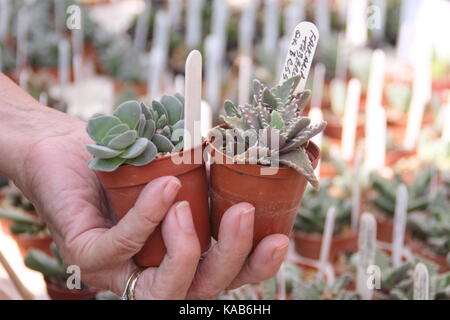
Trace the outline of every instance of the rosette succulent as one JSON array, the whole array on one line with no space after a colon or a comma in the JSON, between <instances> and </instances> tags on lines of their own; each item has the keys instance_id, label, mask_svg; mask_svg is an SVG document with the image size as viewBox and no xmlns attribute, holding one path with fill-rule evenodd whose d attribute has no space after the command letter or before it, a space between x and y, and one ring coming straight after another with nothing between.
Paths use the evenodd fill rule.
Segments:
<instances>
[{"instance_id":1,"label":"rosette succulent","mask_svg":"<svg viewBox=\"0 0 450 320\"><path fill-rule=\"evenodd\" d=\"M243 106L235 106L229 99L225 102L224 107L227 115L222 117L228 128L215 128L211 133L215 141L221 141L216 137L222 137L223 146L214 145L224 152L236 162L250 162L262 165L283 166L291 167L301 174L316 188L319 184L306 150L309 140L324 129L326 125L325 121L311 125L311 120L301 115L310 97L310 91L304 91L296 94L295 90L300 80L300 75L287 80L282 84L270 89L257 80L254 80L254 92L252 104L247 104Z\"/></svg>"},{"instance_id":2,"label":"rosette succulent","mask_svg":"<svg viewBox=\"0 0 450 320\"><path fill-rule=\"evenodd\" d=\"M88 165L92 170L111 172L123 164L129 164L137 166L142 166L148 164L160 154L174 152L179 152L183 150L184 114L184 99L182 95L176 94L172 96L163 96L160 101L152 101L151 107L136 101L127 101L118 106L113 115L96 115L90 119L87 125L87 133L97 144L87 145L87 151L95 157L89 161Z\"/></svg>"}]
</instances>

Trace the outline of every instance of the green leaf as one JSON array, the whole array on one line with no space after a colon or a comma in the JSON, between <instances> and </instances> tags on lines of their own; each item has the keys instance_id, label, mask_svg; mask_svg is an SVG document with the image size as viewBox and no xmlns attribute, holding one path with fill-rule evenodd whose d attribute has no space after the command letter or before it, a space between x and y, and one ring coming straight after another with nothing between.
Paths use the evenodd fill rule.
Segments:
<instances>
[{"instance_id":1,"label":"green leaf","mask_svg":"<svg viewBox=\"0 0 450 320\"><path fill-rule=\"evenodd\" d=\"M167 111L168 115L168 119L170 124L173 125L181 119L182 119L184 110L183 109L183 105L178 99L173 96L162 96L161 101Z\"/></svg>"},{"instance_id":2,"label":"green leaf","mask_svg":"<svg viewBox=\"0 0 450 320\"><path fill-rule=\"evenodd\" d=\"M155 145L150 140L146 148L143 153L139 156L133 159L128 159L125 163L137 166L142 166L147 164L151 162L156 156L158 152L158 151Z\"/></svg>"},{"instance_id":3,"label":"green leaf","mask_svg":"<svg viewBox=\"0 0 450 320\"><path fill-rule=\"evenodd\" d=\"M106 133L105 137L104 141L108 136L115 136L119 134L121 134L131 129L124 123L122 123L113 127Z\"/></svg>"},{"instance_id":4,"label":"green leaf","mask_svg":"<svg viewBox=\"0 0 450 320\"><path fill-rule=\"evenodd\" d=\"M126 159L130 159L135 158L139 156L144 152L147 147L150 141L146 138L138 138L131 146L126 149L125 150L120 156L121 157Z\"/></svg>"},{"instance_id":5,"label":"green leaf","mask_svg":"<svg viewBox=\"0 0 450 320\"><path fill-rule=\"evenodd\" d=\"M184 142L182 141L178 143L177 143L173 149L172 151L173 153L178 152L184 151L183 150L184 146Z\"/></svg>"},{"instance_id":6,"label":"green leaf","mask_svg":"<svg viewBox=\"0 0 450 320\"><path fill-rule=\"evenodd\" d=\"M183 95L179 93L175 93L174 96L182 103L183 107L185 103L185 99Z\"/></svg>"},{"instance_id":7,"label":"green leaf","mask_svg":"<svg viewBox=\"0 0 450 320\"><path fill-rule=\"evenodd\" d=\"M92 139L99 143L106 137L108 131L113 127L120 124L121 122L119 118L112 116L100 115L102 116L97 116L89 120L87 126L87 132Z\"/></svg>"},{"instance_id":8,"label":"green leaf","mask_svg":"<svg viewBox=\"0 0 450 320\"><path fill-rule=\"evenodd\" d=\"M127 101L118 106L114 113L114 117L115 116L118 118L124 123L128 125L130 129L136 129L137 125L138 125L141 113L141 107L138 101Z\"/></svg>"},{"instance_id":9,"label":"green leaf","mask_svg":"<svg viewBox=\"0 0 450 320\"><path fill-rule=\"evenodd\" d=\"M275 110L277 109L278 105L277 99L274 97L268 88L265 88L263 92L263 103Z\"/></svg>"},{"instance_id":10,"label":"green leaf","mask_svg":"<svg viewBox=\"0 0 450 320\"><path fill-rule=\"evenodd\" d=\"M110 159L115 157L119 155L122 151L120 150L116 150L100 145L87 145L86 148L89 153L95 157L103 159Z\"/></svg>"},{"instance_id":11,"label":"green leaf","mask_svg":"<svg viewBox=\"0 0 450 320\"><path fill-rule=\"evenodd\" d=\"M29 268L36 271L40 272L46 276L62 276L66 275L65 270L66 272L64 265L60 264L58 260L50 257L46 254L38 250L34 249L30 249L27 253L25 259L25 265Z\"/></svg>"},{"instance_id":12,"label":"green leaf","mask_svg":"<svg viewBox=\"0 0 450 320\"><path fill-rule=\"evenodd\" d=\"M317 190L319 186L319 182L316 177L309 157L304 149L300 147L300 149L295 150L280 156L280 164L283 164L294 169L305 177L311 184Z\"/></svg>"},{"instance_id":13,"label":"green leaf","mask_svg":"<svg viewBox=\"0 0 450 320\"><path fill-rule=\"evenodd\" d=\"M170 139L172 132L171 134L171 130L169 126L167 125L162 129L161 134Z\"/></svg>"},{"instance_id":14,"label":"green leaf","mask_svg":"<svg viewBox=\"0 0 450 320\"><path fill-rule=\"evenodd\" d=\"M134 130L129 130L115 137L108 143L108 147L115 149L123 149L131 145L136 140L137 136L137 132Z\"/></svg>"},{"instance_id":15,"label":"green leaf","mask_svg":"<svg viewBox=\"0 0 450 320\"><path fill-rule=\"evenodd\" d=\"M226 123L230 130L231 129L236 129L245 130L249 129L248 125L247 124L244 120L244 119L236 117L229 117L221 116L222 120Z\"/></svg>"},{"instance_id":16,"label":"green leaf","mask_svg":"<svg viewBox=\"0 0 450 320\"><path fill-rule=\"evenodd\" d=\"M155 120L162 117L164 114L167 120L168 118L168 113L163 104L158 101L154 100L153 102L152 100L152 106L153 110L157 112L158 116L159 117L154 118Z\"/></svg>"},{"instance_id":17,"label":"green leaf","mask_svg":"<svg viewBox=\"0 0 450 320\"><path fill-rule=\"evenodd\" d=\"M156 129L156 125L154 120L150 119L149 118L146 122L145 130L144 131L142 136L150 140L151 140L154 134Z\"/></svg>"},{"instance_id":18,"label":"green leaf","mask_svg":"<svg viewBox=\"0 0 450 320\"><path fill-rule=\"evenodd\" d=\"M39 224L39 220L37 219L33 216L24 212L16 210L12 210L0 209L0 219L3 219L11 221L16 222L31 224Z\"/></svg>"},{"instance_id":19,"label":"green leaf","mask_svg":"<svg viewBox=\"0 0 450 320\"><path fill-rule=\"evenodd\" d=\"M116 158L108 159L101 159L97 158L91 159L88 163L89 168L93 170L107 172L111 172L115 170L121 165L125 162L126 159L117 157Z\"/></svg>"},{"instance_id":20,"label":"green leaf","mask_svg":"<svg viewBox=\"0 0 450 320\"><path fill-rule=\"evenodd\" d=\"M226 100L224 103L224 108L226 112L227 116L232 117L240 117L240 116L237 109L234 104L230 100Z\"/></svg>"},{"instance_id":21,"label":"green leaf","mask_svg":"<svg viewBox=\"0 0 450 320\"><path fill-rule=\"evenodd\" d=\"M158 120L156 124L156 128L158 129L162 129L164 127L168 124L168 120L166 116L167 115L162 115Z\"/></svg>"},{"instance_id":22,"label":"green leaf","mask_svg":"<svg viewBox=\"0 0 450 320\"><path fill-rule=\"evenodd\" d=\"M146 122L146 118L144 114L141 114L140 116L139 123L137 128L138 136L142 137L145 130Z\"/></svg>"},{"instance_id":23,"label":"green leaf","mask_svg":"<svg viewBox=\"0 0 450 320\"><path fill-rule=\"evenodd\" d=\"M274 111L271 113L271 117L270 126L279 130L283 130L285 126L285 124L280 113L276 111Z\"/></svg>"},{"instance_id":24,"label":"green leaf","mask_svg":"<svg viewBox=\"0 0 450 320\"><path fill-rule=\"evenodd\" d=\"M184 120L180 120L172 126L172 132L173 132L178 129L184 129Z\"/></svg>"},{"instance_id":25,"label":"green leaf","mask_svg":"<svg viewBox=\"0 0 450 320\"><path fill-rule=\"evenodd\" d=\"M149 109L149 107L144 103L142 102L140 103L142 114L145 116L146 120L154 118L153 117L153 116Z\"/></svg>"},{"instance_id":26,"label":"green leaf","mask_svg":"<svg viewBox=\"0 0 450 320\"><path fill-rule=\"evenodd\" d=\"M152 139L152 141L156 146L158 151L161 152L171 152L174 147L174 146L170 140L166 137L162 135L158 134L155 134Z\"/></svg>"}]
</instances>

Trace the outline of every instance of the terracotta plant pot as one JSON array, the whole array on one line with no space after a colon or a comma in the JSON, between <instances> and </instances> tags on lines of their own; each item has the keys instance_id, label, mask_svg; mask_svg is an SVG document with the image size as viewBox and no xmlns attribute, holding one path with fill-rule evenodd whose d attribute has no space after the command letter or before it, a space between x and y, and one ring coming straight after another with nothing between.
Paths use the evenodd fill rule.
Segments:
<instances>
[{"instance_id":1,"label":"terracotta plant pot","mask_svg":"<svg viewBox=\"0 0 450 320\"><path fill-rule=\"evenodd\" d=\"M376 214L377 230L377 240L388 243L392 243L393 239L393 232L394 226L393 221L392 219L388 219L382 218L377 215ZM404 240L405 238L405 243L409 243L411 240L411 231L407 228L406 227L405 233Z\"/></svg>"},{"instance_id":2,"label":"terracotta plant pot","mask_svg":"<svg viewBox=\"0 0 450 320\"><path fill-rule=\"evenodd\" d=\"M46 280L46 284L47 292L49 296L52 300L89 300L94 299L99 290L93 289L79 289L81 290L73 289L74 290L64 289L60 288L50 283Z\"/></svg>"},{"instance_id":3,"label":"terracotta plant pot","mask_svg":"<svg viewBox=\"0 0 450 320\"><path fill-rule=\"evenodd\" d=\"M298 254L306 258L318 260L320 257L320 253L322 241L322 235L318 233L308 233L298 230L294 230L294 237L295 249ZM340 235L333 236L331 245L330 250L329 261L335 262L340 255L346 252L350 251L354 251L357 249L358 235L356 232L348 232L348 233Z\"/></svg>"},{"instance_id":4,"label":"terracotta plant pot","mask_svg":"<svg viewBox=\"0 0 450 320\"><path fill-rule=\"evenodd\" d=\"M416 150L394 150L389 152L388 152L386 156L386 166L391 167L395 165L396 163L402 159L414 157L416 154Z\"/></svg>"},{"instance_id":5,"label":"terracotta plant pot","mask_svg":"<svg viewBox=\"0 0 450 320\"><path fill-rule=\"evenodd\" d=\"M437 264L439 268L438 273L442 273L450 271L450 267L448 263L445 255L439 255L432 251L432 249L426 245L426 244L419 240L413 240L415 241L410 241L409 246L414 254L415 254L431 261Z\"/></svg>"},{"instance_id":6,"label":"terracotta plant pot","mask_svg":"<svg viewBox=\"0 0 450 320\"><path fill-rule=\"evenodd\" d=\"M23 235L17 234L19 235L11 235L16 242L19 248L21 254L24 258L29 249L36 249L41 251L52 257L53 253L50 248L50 246L53 240L50 236L37 236Z\"/></svg>"},{"instance_id":7,"label":"terracotta plant pot","mask_svg":"<svg viewBox=\"0 0 450 320\"><path fill-rule=\"evenodd\" d=\"M277 168L277 173L273 175L261 175L261 169L269 167L252 164L233 164L231 159L215 148L210 143L212 160L210 171L210 189L212 220L212 236L217 239L220 223L224 212L233 205L242 202L251 203L255 208L255 219L253 245L257 245L261 239L271 234L279 233L288 235L292 229L300 202L308 181L300 174L293 169L284 167ZM306 149L314 168L316 167L320 156L320 149L311 141Z\"/></svg>"},{"instance_id":8,"label":"terracotta plant pot","mask_svg":"<svg viewBox=\"0 0 450 320\"><path fill-rule=\"evenodd\" d=\"M113 172L96 172L101 183L105 189L117 219L120 220L133 206L143 188L154 179L165 176L174 176L178 178L182 185L177 196L176 201L181 201L185 200L189 202L192 212L195 227L201 246L202 252L206 251L209 247L210 241L210 235L208 211L208 189L206 177L205 165L202 157L200 164L175 164L172 160L172 156L168 155L154 160L147 165L139 167L130 165L123 165ZM142 249L134 258L136 263L141 267L159 266L165 255L166 249L161 232L161 226L158 226L156 230L150 236ZM194 148L186 152L191 152L191 159L194 159ZM184 152L177 154L181 158L186 153Z\"/></svg>"}]
</instances>

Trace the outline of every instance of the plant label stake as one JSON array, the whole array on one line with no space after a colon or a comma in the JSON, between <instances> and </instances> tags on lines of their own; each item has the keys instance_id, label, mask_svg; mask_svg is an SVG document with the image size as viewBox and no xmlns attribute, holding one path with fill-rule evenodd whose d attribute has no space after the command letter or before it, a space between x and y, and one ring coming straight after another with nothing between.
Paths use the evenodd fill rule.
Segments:
<instances>
[{"instance_id":1,"label":"plant label stake","mask_svg":"<svg viewBox=\"0 0 450 320\"><path fill-rule=\"evenodd\" d=\"M71 29L72 52L73 53L72 62L75 82L79 82L82 78L83 70L83 54L84 50L83 29Z\"/></svg>"},{"instance_id":2,"label":"plant label stake","mask_svg":"<svg viewBox=\"0 0 450 320\"><path fill-rule=\"evenodd\" d=\"M202 22L201 11L203 4L204 0L187 0L187 6L186 29L186 46L189 48L194 48L200 45L202 33Z\"/></svg>"},{"instance_id":3,"label":"plant label stake","mask_svg":"<svg viewBox=\"0 0 450 320\"><path fill-rule=\"evenodd\" d=\"M169 15L170 29L173 30L177 30L180 24L182 8L182 1L180 0L169 0L168 3L168 11Z\"/></svg>"},{"instance_id":4,"label":"plant label stake","mask_svg":"<svg viewBox=\"0 0 450 320\"><path fill-rule=\"evenodd\" d=\"M145 4L145 8L142 13L138 16L137 24L134 35L133 44L134 47L139 50L145 50L148 34L150 21L151 3L150 1L146 1Z\"/></svg>"},{"instance_id":5,"label":"plant label stake","mask_svg":"<svg viewBox=\"0 0 450 320\"><path fill-rule=\"evenodd\" d=\"M59 73L58 71L60 85L64 86L64 85L68 84L69 80L70 57L70 44L68 40L64 39L63 39L59 42L58 47L58 63Z\"/></svg>"},{"instance_id":6,"label":"plant label stake","mask_svg":"<svg viewBox=\"0 0 450 320\"><path fill-rule=\"evenodd\" d=\"M320 108L311 108L308 116L311 118L311 123L320 123L323 119L323 114ZM314 136L314 137L310 139L320 148L321 148L322 144L323 131ZM321 159L319 159L316 169L314 171L318 179L320 179L320 175Z\"/></svg>"},{"instance_id":7,"label":"plant label stake","mask_svg":"<svg viewBox=\"0 0 450 320\"><path fill-rule=\"evenodd\" d=\"M344 116L342 125L341 148L341 153L343 160L347 161L351 161L353 159L355 146L357 123L359 106L360 97L361 93L361 84L358 79L354 78L349 81L346 97Z\"/></svg>"},{"instance_id":8,"label":"plant label stake","mask_svg":"<svg viewBox=\"0 0 450 320\"><path fill-rule=\"evenodd\" d=\"M54 11L55 27L56 31L59 35L63 35L65 24L64 26L65 19L64 21L65 7L65 1L55 0L54 1Z\"/></svg>"},{"instance_id":9,"label":"plant label stake","mask_svg":"<svg viewBox=\"0 0 450 320\"><path fill-rule=\"evenodd\" d=\"M39 96L39 103L46 106L48 105L48 97L47 93L43 92L41 92Z\"/></svg>"},{"instance_id":10,"label":"plant label stake","mask_svg":"<svg viewBox=\"0 0 450 320\"><path fill-rule=\"evenodd\" d=\"M366 16L369 16L366 23L368 28L370 28L373 38L378 42L382 41L384 37L385 32L386 14L387 5L386 4L386 0L373 0L372 5L368 7L368 11L366 8Z\"/></svg>"},{"instance_id":11,"label":"plant label stake","mask_svg":"<svg viewBox=\"0 0 450 320\"><path fill-rule=\"evenodd\" d=\"M148 87L148 95L154 99L157 99L160 95L160 86L161 78L163 70L164 53L161 48L155 48L150 52L149 59L150 61L149 66L150 66L149 70Z\"/></svg>"},{"instance_id":12,"label":"plant label stake","mask_svg":"<svg viewBox=\"0 0 450 320\"><path fill-rule=\"evenodd\" d=\"M290 5L285 8L284 14L286 23L284 33L286 38L293 34L296 25L300 22L304 20L305 16L305 0L294 0Z\"/></svg>"},{"instance_id":13,"label":"plant label stake","mask_svg":"<svg viewBox=\"0 0 450 320\"><path fill-rule=\"evenodd\" d=\"M445 142L450 142L450 90L448 93L448 100L444 110L444 117L442 133L442 140Z\"/></svg>"},{"instance_id":14,"label":"plant label stake","mask_svg":"<svg viewBox=\"0 0 450 320\"><path fill-rule=\"evenodd\" d=\"M252 49L253 45L255 28L256 18L256 9L259 4L259 0L250 0L246 5L240 19L239 26L239 41L238 45L240 54L246 56L250 56L252 53Z\"/></svg>"},{"instance_id":15,"label":"plant label stake","mask_svg":"<svg viewBox=\"0 0 450 320\"><path fill-rule=\"evenodd\" d=\"M220 91L222 79L222 71L221 60L220 55L222 51L220 40L214 35L209 35L206 40L205 46L206 56L206 84L205 82L207 99L213 110L217 110L219 105L220 95Z\"/></svg>"},{"instance_id":16,"label":"plant label stake","mask_svg":"<svg viewBox=\"0 0 450 320\"><path fill-rule=\"evenodd\" d=\"M316 0L315 3L315 20L317 24L320 34L326 38L330 35L330 14L329 1L327 0Z\"/></svg>"},{"instance_id":17,"label":"plant label stake","mask_svg":"<svg viewBox=\"0 0 450 320\"><path fill-rule=\"evenodd\" d=\"M228 13L229 9L227 1L219 0L213 0L212 28L211 33L215 35L219 42L221 50L219 53L220 61L221 63L224 56L224 50L226 46L227 34L228 17Z\"/></svg>"},{"instance_id":18,"label":"plant label stake","mask_svg":"<svg viewBox=\"0 0 450 320\"><path fill-rule=\"evenodd\" d=\"M249 99L250 93L250 89L252 70L252 61L250 57L244 55L239 58L239 75L238 84L239 82L238 91L238 101L239 105L243 105L247 104Z\"/></svg>"},{"instance_id":19,"label":"plant label stake","mask_svg":"<svg viewBox=\"0 0 450 320\"><path fill-rule=\"evenodd\" d=\"M297 93L304 90L306 82L319 38L319 32L316 26L310 22L301 22L296 26L291 39L282 71L282 75L280 79L280 84L293 76L300 75L301 79L296 89L295 93Z\"/></svg>"},{"instance_id":20,"label":"plant label stake","mask_svg":"<svg viewBox=\"0 0 450 320\"><path fill-rule=\"evenodd\" d=\"M334 229L335 217L336 208L333 206L328 209L325 223L324 232L322 238L320 254L319 266L319 270L317 274L317 278L322 278L325 271L326 266L329 260L329 256L330 252Z\"/></svg>"},{"instance_id":21,"label":"plant label stake","mask_svg":"<svg viewBox=\"0 0 450 320\"><path fill-rule=\"evenodd\" d=\"M10 15L11 11L10 0L0 0L0 43L4 43L9 32Z\"/></svg>"},{"instance_id":22,"label":"plant label stake","mask_svg":"<svg viewBox=\"0 0 450 320\"><path fill-rule=\"evenodd\" d=\"M22 7L24 8L19 9L17 21L17 42L16 63L16 67L19 71L24 68L26 63L28 51L27 45L28 23L29 19L28 18L28 14L27 7Z\"/></svg>"},{"instance_id":23,"label":"plant label stake","mask_svg":"<svg viewBox=\"0 0 450 320\"><path fill-rule=\"evenodd\" d=\"M402 184L398 186L396 193L395 215L394 218L393 240L392 251L392 262L394 267L396 268L400 266L402 257L404 242L404 237L406 225L408 200L408 191L405 185Z\"/></svg>"},{"instance_id":24,"label":"plant label stake","mask_svg":"<svg viewBox=\"0 0 450 320\"><path fill-rule=\"evenodd\" d=\"M370 122L373 116L373 110L380 107L382 104L382 91L384 78L385 60L385 53L381 50L378 49L373 52L371 60L369 79L367 92L366 109L366 122ZM366 137L368 133L366 130Z\"/></svg>"},{"instance_id":25,"label":"plant label stake","mask_svg":"<svg viewBox=\"0 0 450 320\"><path fill-rule=\"evenodd\" d=\"M360 178L361 172L362 154L362 150L361 145L357 150L354 163L354 172L352 184L352 199L351 201L352 211L351 222L352 228L356 233L358 226L358 222L361 205L361 183Z\"/></svg>"},{"instance_id":26,"label":"plant label stake","mask_svg":"<svg viewBox=\"0 0 450 320\"><path fill-rule=\"evenodd\" d=\"M347 19L346 28L346 40L348 45L352 47L360 47L364 46L367 40L367 0L350 0L348 3Z\"/></svg>"},{"instance_id":27,"label":"plant label stake","mask_svg":"<svg viewBox=\"0 0 450 320\"><path fill-rule=\"evenodd\" d=\"M426 265L421 262L420 262L415 266L414 273L414 284L413 299L416 300L429 300L429 273L427 268Z\"/></svg>"},{"instance_id":28,"label":"plant label stake","mask_svg":"<svg viewBox=\"0 0 450 320\"><path fill-rule=\"evenodd\" d=\"M431 72L430 65L431 59L429 55L428 57L423 57L423 61L417 64L414 70L413 90L410 107L408 114L408 118L403 146L406 150L412 150L416 147L416 142L419 136L420 131L423 118L424 111L426 104L429 99L431 90Z\"/></svg>"},{"instance_id":29,"label":"plant label stake","mask_svg":"<svg viewBox=\"0 0 450 320\"><path fill-rule=\"evenodd\" d=\"M322 98L324 85L325 75L325 67L323 64L319 63L314 67L313 80L313 84L311 102L311 108L321 108Z\"/></svg>"},{"instance_id":30,"label":"plant label stake","mask_svg":"<svg viewBox=\"0 0 450 320\"><path fill-rule=\"evenodd\" d=\"M369 268L374 265L375 261L376 239L376 221L372 214L368 213L364 213L361 217L358 242L358 258L356 286L357 291L364 300L371 300L373 295L373 284L368 282L370 279Z\"/></svg>"},{"instance_id":31,"label":"plant label stake","mask_svg":"<svg viewBox=\"0 0 450 320\"><path fill-rule=\"evenodd\" d=\"M212 112L211 107L206 101L202 101L201 104L201 131L202 137L207 137L208 133L211 129L213 124L212 117Z\"/></svg>"},{"instance_id":32,"label":"plant label stake","mask_svg":"<svg viewBox=\"0 0 450 320\"><path fill-rule=\"evenodd\" d=\"M278 0L264 0L264 19L263 40L263 44L264 54L270 57L275 55L275 53L279 30L279 7Z\"/></svg>"},{"instance_id":33,"label":"plant label stake","mask_svg":"<svg viewBox=\"0 0 450 320\"><path fill-rule=\"evenodd\" d=\"M201 145L202 141L200 132L200 128L194 129L201 126L201 96L202 74L202 57L199 51L193 50L189 55L186 61L185 70L186 77L185 86L185 102L184 117L185 121L184 146L184 150L189 150L198 146Z\"/></svg>"},{"instance_id":34,"label":"plant label stake","mask_svg":"<svg viewBox=\"0 0 450 320\"><path fill-rule=\"evenodd\" d=\"M343 81L345 81L345 80L347 76L347 56L348 52L347 47L345 36L341 31L338 36L338 42L337 47L336 58L335 77Z\"/></svg>"},{"instance_id":35,"label":"plant label stake","mask_svg":"<svg viewBox=\"0 0 450 320\"><path fill-rule=\"evenodd\" d=\"M283 262L277 274L277 291L278 300L286 300L286 288L285 265Z\"/></svg>"}]
</instances>

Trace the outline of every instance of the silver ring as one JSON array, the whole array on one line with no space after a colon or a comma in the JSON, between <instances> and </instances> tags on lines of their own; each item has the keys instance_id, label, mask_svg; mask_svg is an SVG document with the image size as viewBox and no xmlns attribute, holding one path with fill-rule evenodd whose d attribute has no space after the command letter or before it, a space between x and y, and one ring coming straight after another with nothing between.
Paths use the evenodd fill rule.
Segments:
<instances>
[{"instance_id":1,"label":"silver ring","mask_svg":"<svg viewBox=\"0 0 450 320\"><path fill-rule=\"evenodd\" d=\"M120 299L123 300L136 300L135 297L135 287L139 276L144 270L145 269L137 268L138 269L134 270L128 278L126 284L124 291Z\"/></svg>"}]
</instances>

